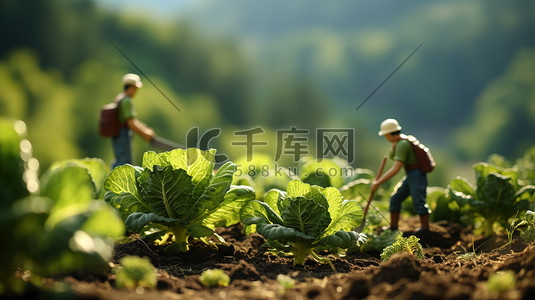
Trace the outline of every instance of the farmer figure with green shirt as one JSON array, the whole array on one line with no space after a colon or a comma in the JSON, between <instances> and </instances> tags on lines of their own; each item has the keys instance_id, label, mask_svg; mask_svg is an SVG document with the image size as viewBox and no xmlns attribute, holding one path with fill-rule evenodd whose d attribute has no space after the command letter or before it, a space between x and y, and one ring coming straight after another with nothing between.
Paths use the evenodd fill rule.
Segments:
<instances>
[{"instance_id":1,"label":"farmer figure with green shirt","mask_svg":"<svg viewBox=\"0 0 535 300\"><path fill-rule=\"evenodd\" d=\"M406 172L406 176L403 180L402 184L392 196L390 200L390 212L391 222L390 229L397 231L401 208L401 204L408 196L412 196L413 204L417 213L420 217L421 227L417 232L423 233L429 231L429 211L426 202L427 177L425 173L421 171L418 165L418 160L410 142L407 140L407 136L401 133L401 127L395 119L387 119L381 123L380 130L378 134L385 137L393 145L390 157L395 161L392 167L378 179L373 181L371 187L374 191L382 184L394 176L404 167Z\"/></svg>"},{"instance_id":2,"label":"farmer figure with green shirt","mask_svg":"<svg viewBox=\"0 0 535 300\"><path fill-rule=\"evenodd\" d=\"M122 77L123 88L123 92L116 97L115 101L119 106L119 119L121 123L121 128L119 134L112 138L112 142L116 161L112 164L112 168L121 165L129 163L132 164L132 140L133 136L132 131L138 134L147 141L151 141L154 136L154 131L136 118L136 113L133 106L132 99L136 94L138 89L143 86L139 76L135 74L129 73Z\"/></svg>"}]
</instances>

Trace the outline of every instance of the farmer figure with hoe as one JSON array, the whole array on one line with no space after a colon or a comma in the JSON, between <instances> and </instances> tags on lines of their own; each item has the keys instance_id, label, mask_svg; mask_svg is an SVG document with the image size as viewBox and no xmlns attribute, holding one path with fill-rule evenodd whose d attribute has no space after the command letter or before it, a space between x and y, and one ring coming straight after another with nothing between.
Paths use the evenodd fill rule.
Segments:
<instances>
[{"instance_id":1,"label":"farmer figure with hoe","mask_svg":"<svg viewBox=\"0 0 535 300\"><path fill-rule=\"evenodd\" d=\"M121 128L119 134L111 139L116 160L111 167L113 168L127 163L132 164L132 140L133 136L132 131L138 134L147 141L151 141L154 136L154 131L136 118L136 113L133 106L132 99L136 94L139 88L143 86L140 78L137 74L128 73L122 77L123 88L123 92L118 95L114 100L119 103L119 120L121 124Z\"/></svg>"},{"instance_id":2,"label":"farmer figure with hoe","mask_svg":"<svg viewBox=\"0 0 535 300\"><path fill-rule=\"evenodd\" d=\"M390 214L391 220L390 229L397 231L401 208L401 202L405 200L408 196L412 196L414 206L418 215L420 216L421 228L416 232L420 233L429 232L429 215L428 206L426 203L427 173L422 172L418 166L418 160L410 142L407 140L407 136L401 133L401 127L395 119L387 119L382 122L380 127L379 136L384 136L393 146L390 156L394 163L392 167L378 179L373 181L371 187L374 191L382 184L394 176L404 167L406 172L406 176L401 185L393 195L390 200Z\"/></svg>"}]
</instances>

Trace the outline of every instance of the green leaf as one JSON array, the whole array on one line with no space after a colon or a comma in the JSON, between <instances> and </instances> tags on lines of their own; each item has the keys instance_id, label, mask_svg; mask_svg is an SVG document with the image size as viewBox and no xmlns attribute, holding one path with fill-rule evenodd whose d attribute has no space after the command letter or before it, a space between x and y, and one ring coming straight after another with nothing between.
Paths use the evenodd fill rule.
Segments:
<instances>
[{"instance_id":1,"label":"green leaf","mask_svg":"<svg viewBox=\"0 0 535 300\"><path fill-rule=\"evenodd\" d=\"M288 183L287 190L287 196L292 198L303 197L301 198L313 199L318 202L322 204L326 207L328 206L325 196L321 193L319 188L316 186L312 186L308 184L302 182L298 180L293 180Z\"/></svg>"},{"instance_id":2,"label":"green leaf","mask_svg":"<svg viewBox=\"0 0 535 300\"><path fill-rule=\"evenodd\" d=\"M36 239L34 252L36 256L34 259L40 263L34 265L36 274L44 274L46 275L69 272L75 270L83 269L88 272L92 270L104 270L107 266L107 261L111 258L113 242L112 240L101 235L89 234L81 229L91 217L93 212L89 209L88 211L70 216L62 219L57 222L54 227L48 226Z\"/></svg>"},{"instance_id":3,"label":"green leaf","mask_svg":"<svg viewBox=\"0 0 535 300\"><path fill-rule=\"evenodd\" d=\"M125 231L125 226L123 222L119 217L116 212L112 207L105 203L101 201L92 201L90 208L91 214L81 228L85 232L91 235L106 236L113 238L118 238L124 235Z\"/></svg>"},{"instance_id":4,"label":"green leaf","mask_svg":"<svg viewBox=\"0 0 535 300\"><path fill-rule=\"evenodd\" d=\"M191 181L195 187L192 196L195 200L202 194L208 185L212 176L213 170L215 163L215 150L213 149L205 151L195 148L189 148L187 149L175 149L171 151L158 154L152 151L146 152L143 157L143 161L142 165L144 169L153 170L156 165L162 168L170 167L175 170L181 169L186 171L188 175L192 177Z\"/></svg>"},{"instance_id":5,"label":"green leaf","mask_svg":"<svg viewBox=\"0 0 535 300\"><path fill-rule=\"evenodd\" d=\"M459 207L456 202L451 200L447 195L447 189L439 187L429 187L427 193L427 202L431 211L431 221L434 222L442 220L445 220L457 223L460 223L459 216ZM453 203L456 205L449 205Z\"/></svg>"},{"instance_id":6,"label":"green leaf","mask_svg":"<svg viewBox=\"0 0 535 300\"><path fill-rule=\"evenodd\" d=\"M309 199L301 197L295 198L288 198L284 200L285 208L281 213L282 218L286 227L292 228L307 235L315 237L319 236L329 225L332 222L326 206L321 205L321 202L311 198Z\"/></svg>"},{"instance_id":7,"label":"green leaf","mask_svg":"<svg viewBox=\"0 0 535 300\"><path fill-rule=\"evenodd\" d=\"M475 192L471 185L464 178L458 177L452 181L448 186L450 198L458 203L461 207L470 203L474 202L476 197Z\"/></svg>"},{"instance_id":8,"label":"green leaf","mask_svg":"<svg viewBox=\"0 0 535 300\"><path fill-rule=\"evenodd\" d=\"M227 162L219 169L209 184L200 197L198 201L204 203L204 209L212 210L218 207L223 200L224 196L230 188L233 176L236 171L236 165L230 162Z\"/></svg>"},{"instance_id":9,"label":"green leaf","mask_svg":"<svg viewBox=\"0 0 535 300\"><path fill-rule=\"evenodd\" d=\"M60 167L47 171L42 177L41 196L48 197L54 201L54 205L51 210L49 219L46 226L54 226L63 219L79 214L86 211L95 193L95 187L87 169L74 165L68 165L70 166Z\"/></svg>"},{"instance_id":10,"label":"green leaf","mask_svg":"<svg viewBox=\"0 0 535 300\"><path fill-rule=\"evenodd\" d=\"M210 236L214 234L214 230L208 227L201 224L192 224L187 227L187 230L188 234L194 237L203 237Z\"/></svg>"},{"instance_id":11,"label":"green leaf","mask_svg":"<svg viewBox=\"0 0 535 300\"><path fill-rule=\"evenodd\" d=\"M169 167L167 166L172 166L168 161L164 159L154 151L148 151L143 154L142 164L142 168L146 170L153 170L154 166L159 166L162 168Z\"/></svg>"},{"instance_id":12,"label":"green leaf","mask_svg":"<svg viewBox=\"0 0 535 300\"><path fill-rule=\"evenodd\" d=\"M144 226L150 223L162 224L169 227L173 226L180 222L180 220L160 216L154 213L131 213L126 219L125 223L126 229L131 231L138 232L142 230Z\"/></svg>"},{"instance_id":13,"label":"green leaf","mask_svg":"<svg viewBox=\"0 0 535 300\"><path fill-rule=\"evenodd\" d=\"M27 140L25 140L21 137L26 134L26 126L24 122L2 117L0 120L0 187L1 194L0 201L0 210L6 210L14 201L25 197L29 195L27 184L23 179L23 175L28 169L23 158L27 160L32 159L31 148L31 143Z\"/></svg>"},{"instance_id":14,"label":"green leaf","mask_svg":"<svg viewBox=\"0 0 535 300\"><path fill-rule=\"evenodd\" d=\"M327 187L329 188L320 189L320 193L324 195L327 201L329 214L332 220L338 219L342 211L342 204L344 201L342 198L340 191L338 189L331 187Z\"/></svg>"},{"instance_id":15,"label":"green leaf","mask_svg":"<svg viewBox=\"0 0 535 300\"><path fill-rule=\"evenodd\" d=\"M535 193L535 186L533 185L528 185L523 187L515 193L515 198L519 198L523 199L523 198L527 197L527 199L531 199L531 198Z\"/></svg>"},{"instance_id":16,"label":"green leaf","mask_svg":"<svg viewBox=\"0 0 535 300\"><path fill-rule=\"evenodd\" d=\"M365 236L363 233L362 235L354 231L347 231L339 230L335 234L327 236L321 241L328 245L345 249L353 247L357 245L362 242L365 242Z\"/></svg>"},{"instance_id":17,"label":"green leaf","mask_svg":"<svg viewBox=\"0 0 535 300\"><path fill-rule=\"evenodd\" d=\"M137 178L141 176L141 169L135 167L130 165L123 165L113 169L107 177L104 184L104 187L107 191L104 199L119 211L123 219L133 212L152 212L152 209L145 199L142 198L137 183Z\"/></svg>"},{"instance_id":18,"label":"green leaf","mask_svg":"<svg viewBox=\"0 0 535 300\"><path fill-rule=\"evenodd\" d=\"M212 149L205 151L195 148L190 148L186 149L177 149L159 154L160 158L176 169L184 169L192 177L192 181L196 188L196 192L193 196L195 199L205 189L212 175L215 164L215 156L216 150Z\"/></svg>"},{"instance_id":19,"label":"green leaf","mask_svg":"<svg viewBox=\"0 0 535 300\"><path fill-rule=\"evenodd\" d=\"M453 180L452 180L448 187L451 190L453 190L461 193L467 196L471 197L475 197L475 193L474 189L470 183L465 179L461 177L457 177Z\"/></svg>"},{"instance_id":20,"label":"green leaf","mask_svg":"<svg viewBox=\"0 0 535 300\"><path fill-rule=\"evenodd\" d=\"M485 179L478 188L477 193L479 199L486 202L487 208L494 210L509 210L509 206L514 203L515 195L515 190L510 178L499 174L491 173Z\"/></svg>"},{"instance_id":21,"label":"green leaf","mask_svg":"<svg viewBox=\"0 0 535 300\"><path fill-rule=\"evenodd\" d=\"M419 242L419 238L411 234L408 238L402 237L392 244L384 249L381 254L381 260L385 261L389 259L393 255L398 253L407 252L415 256L420 259L424 259L423 250L421 245Z\"/></svg>"},{"instance_id":22,"label":"green leaf","mask_svg":"<svg viewBox=\"0 0 535 300\"><path fill-rule=\"evenodd\" d=\"M109 172L109 168L103 160L98 158L85 158L81 159L74 159L59 161L54 162L49 168L49 170L53 170L57 168L73 165L85 168L88 172L96 188L96 193L94 196L95 199L100 198L104 195L104 191L103 184L107 175Z\"/></svg>"},{"instance_id":23,"label":"green leaf","mask_svg":"<svg viewBox=\"0 0 535 300\"><path fill-rule=\"evenodd\" d=\"M516 184L518 177L518 173L515 171L510 169L506 169L483 162L474 165L474 169L476 174L476 182L478 189L483 183L489 175L493 173L502 175L511 178L513 184Z\"/></svg>"},{"instance_id":24,"label":"green leaf","mask_svg":"<svg viewBox=\"0 0 535 300\"><path fill-rule=\"evenodd\" d=\"M348 231L352 230L360 225L362 221L363 217L363 212L360 206L353 200L344 200L340 206L340 212L337 217L333 219L323 236L331 235L339 230Z\"/></svg>"},{"instance_id":25,"label":"green leaf","mask_svg":"<svg viewBox=\"0 0 535 300\"><path fill-rule=\"evenodd\" d=\"M362 245L361 249L363 252L380 251L387 247L391 245L398 240L403 236L402 232L398 230L393 230L388 229L384 231L379 235L373 235L369 237L366 243Z\"/></svg>"},{"instance_id":26,"label":"green leaf","mask_svg":"<svg viewBox=\"0 0 535 300\"><path fill-rule=\"evenodd\" d=\"M293 228L291 228L277 224L267 224L265 225L259 225L257 230L259 234L263 235L267 240L272 240L288 242L294 242L297 238L309 241L315 240L315 237L303 233Z\"/></svg>"},{"instance_id":27,"label":"green leaf","mask_svg":"<svg viewBox=\"0 0 535 300\"><path fill-rule=\"evenodd\" d=\"M154 166L154 171L148 171L148 177L146 185L143 189L143 198L151 208L151 211L161 216L165 217L182 219L186 216L188 212L192 210L195 202L191 194L194 188L191 182L191 177L182 169L172 169L172 167L166 167L162 169L160 166Z\"/></svg>"},{"instance_id":28,"label":"green leaf","mask_svg":"<svg viewBox=\"0 0 535 300\"><path fill-rule=\"evenodd\" d=\"M234 186L224 195L224 200L215 211L202 220L202 224L210 228L220 227L224 227L236 224L240 222L240 212L242 209L249 201L254 200L255 194L254 190L250 187L246 186Z\"/></svg>"},{"instance_id":29,"label":"green leaf","mask_svg":"<svg viewBox=\"0 0 535 300\"><path fill-rule=\"evenodd\" d=\"M302 167L300 176L303 182L312 185L317 185L323 187L331 187L340 188L344 183L343 168L330 159L324 159L320 161L318 160L312 159L305 162Z\"/></svg>"},{"instance_id":30,"label":"green leaf","mask_svg":"<svg viewBox=\"0 0 535 300\"><path fill-rule=\"evenodd\" d=\"M256 200L252 200L247 203L243 208L240 213L240 218L245 226L245 231L248 236L251 233L256 231L256 225L262 225L274 223L275 224L283 225L283 221L281 218L267 203Z\"/></svg>"},{"instance_id":31,"label":"green leaf","mask_svg":"<svg viewBox=\"0 0 535 300\"><path fill-rule=\"evenodd\" d=\"M326 209L329 207L326 197L321 192L322 187L315 186L311 186L298 180L294 180L289 182L287 188L287 197L281 201L277 202L278 208L282 215L284 211L288 209L289 199L295 199L299 197L306 199L312 200L320 206Z\"/></svg>"},{"instance_id":32,"label":"green leaf","mask_svg":"<svg viewBox=\"0 0 535 300\"><path fill-rule=\"evenodd\" d=\"M340 189L342 196L346 199L355 199L361 198L360 194L365 195L369 195L370 193L370 188L372 180L365 178L360 178L348 183L342 187Z\"/></svg>"},{"instance_id":33,"label":"green leaf","mask_svg":"<svg viewBox=\"0 0 535 300\"><path fill-rule=\"evenodd\" d=\"M277 189L273 189L266 193L266 194L264 198L264 202L268 204L278 216L280 213L278 206L278 203L283 201L287 197L286 193L281 191Z\"/></svg>"}]
</instances>

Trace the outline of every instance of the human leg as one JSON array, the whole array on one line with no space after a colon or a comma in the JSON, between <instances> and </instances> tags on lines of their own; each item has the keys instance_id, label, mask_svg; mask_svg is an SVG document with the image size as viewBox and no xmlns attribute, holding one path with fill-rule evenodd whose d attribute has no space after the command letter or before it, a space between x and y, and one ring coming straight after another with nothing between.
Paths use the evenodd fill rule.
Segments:
<instances>
[{"instance_id":1,"label":"human leg","mask_svg":"<svg viewBox=\"0 0 535 300\"><path fill-rule=\"evenodd\" d=\"M398 226L401 208L401 204L410 194L409 186L406 177L400 186L392 196L390 200L390 217L391 221L390 228L393 230L397 230Z\"/></svg>"},{"instance_id":2,"label":"human leg","mask_svg":"<svg viewBox=\"0 0 535 300\"><path fill-rule=\"evenodd\" d=\"M417 213L420 217L421 229L425 230L429 230L429 210L426 201L427 178L426 174L418 170L412 170L407 174L410 191L411 196L413 200L413 205Z\"/></svg>"},{"instance_id":3,"label":"human leg","mask_svg":"<svg viewBox=\"0 0 535 300\"><path fill-rule=\"evenodd\" d=\"M115 156L115 160L112 165L112 169L123 164L132 163L131 136L131 131L127 128L122 128L118 136L112 138L112 143Z\"/></svg>"},{"instance_id":4,"label":"human leg","mask_svg":"<svg viewBox=\"0 0 535 300\"><path fill-rule=\"evenodd\" d=\"M393 230L398 230L398 226L400 214L400 211L391 211L390 214L390 229Z\"/></svg>"},{"instance_id":5,"label":"human leg","mask_svg":"<svg viewBox=\"0 0 535 300\"><path fill-rule=\"evenodd\" d=\"M425 214L427 215L420 215L420 220L421 226L419 230L420 231L428 231L430 227L429 222L429 214Z\"/></svg>"}]
</instances>

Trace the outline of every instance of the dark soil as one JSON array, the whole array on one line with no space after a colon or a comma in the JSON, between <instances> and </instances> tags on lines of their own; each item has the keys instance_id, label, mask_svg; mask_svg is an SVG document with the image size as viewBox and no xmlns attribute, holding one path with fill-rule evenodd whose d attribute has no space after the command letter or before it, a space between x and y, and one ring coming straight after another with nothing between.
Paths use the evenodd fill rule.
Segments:
<instances>
[{"instance_id":1,"label":"dark soil","mask_svg":"<svg viewBox=\"0 0 535 300\"><path fill-rule=\"evenodd\" d=\"M116 246L113 261L115 265L125 255L147 256L158 270L158 283L156 288L133 291L115 289L115 279L113 273L101 278L78 276L70 276L60 279L70 286L78 298L91 299L311 299L535 299L535 245L522 243L517 238L512 245L506 245L507 238L478 239L471 234L470 228L463 228L456 224L433 223L429 234L419 235L426 259L420 260L409 254L394 255L389 261L381 262L377 254L353 254L342 257L331 257L336 272L327 264L320 264L310 259L302 266L293 266L291 257L279 257L265 251L262 247L264 239L256 233L247 238L238 226L222 229L217 232L227 241L227 245L204 244L194 241L188 252L177 255L168 255L163 251L163 247L150 244L138 238L130 242ZM507 270L513 271L516 278L515 287L500 294L491 293L486 287L486 282L490 274ZM206 288L198 280L199 276L205 269L221 268L232 279L228 287ZM295 286L284 292L276 278L278 274L288 275L296 280ZM400 228L406 236L413 234L419 223L417 219L404 220ZM476 254L468 258L460 258L461 254L472 251L476 248Z\"/></svg>"}]
</instances>

